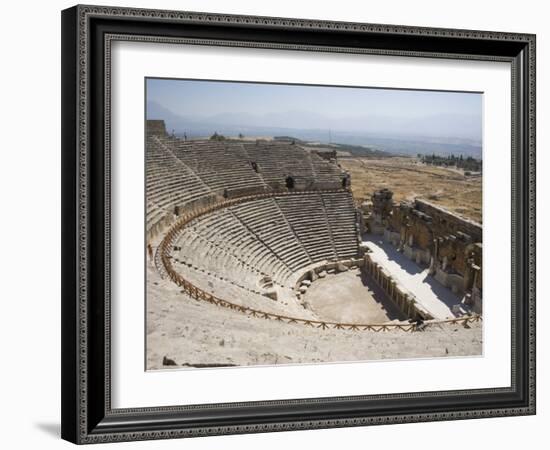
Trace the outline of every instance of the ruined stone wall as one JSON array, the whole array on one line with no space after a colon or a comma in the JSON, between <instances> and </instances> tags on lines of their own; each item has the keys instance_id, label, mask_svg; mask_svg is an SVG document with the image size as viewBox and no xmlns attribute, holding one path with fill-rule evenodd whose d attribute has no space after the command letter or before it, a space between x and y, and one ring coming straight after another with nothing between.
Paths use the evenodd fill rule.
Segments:
<instances>
[{"instance_id":1,"label":"ruined stone wall","mask_svg":"<svg viewBox=\"0 0 550 450\"><path fill-rule=\"evenodd\" d=\"M147 120L146 126L147 128L147 134L158 135L162 136L166 135L166 129L164 120Z\"/></svg>"},{"instance_id":2,"label":"ruined stone wall","mask_svg":"<svg viewBox=\"0 0 550 450\"><path fill-rule=\"evenodd\" d=\"M246 196L260 195L268 192L268 187L259 186L252 186L248 187L242 187L230 189L224 189L223 194L223 198L234 198Z\"/></svg>"},{"instance_id":3,"label":"ruined stone wall","mask_svg":"<svg viewBox=\"0 0 550 450\"><path fill-rule=\"evenodd\" d=\"M153 223L147 225L147 241L150 242L163 233L167 228L173 224L177 217L184 213L194 213L202 208L209 207L224 200L222 196L214 194L204 196L180 206L176 205L173 210L167 211L162 215Z\"/></svg>"},{"instance_id":4,"label":"ruined stone wall","mask_svg":"<svg viewBox=\"0 0 550 450\"><path fill-rule=\"evenodd\" d=\"M414 209L424 213L432 218L432 228L437 235L452 234L465 235L470 238L472 242L482 242L482 229L481 224L461 217L449 211L435 205L424 200L416 199L414 202Z\"/></svg>"},{"instance_id":5,"label":"ruined stone wall","mask_svg":"<svg viewBox=\"0 0 550 450\"><path fill-rule=\"evenodd\" d=\"M323 159L324 159L330 162L335 162L337 159L337 155L336 150L311 150L313 151L311 152L316 154Z\"/></svg>"},{"instance_id":6,"label":"ruined stone wall","mask_svg":"<svg viewBox=\"0 0 550 450\"><path fill-rule=\"evenodd\" d=\"M410 259L430 267L430 272L439 282L457 293L470 295L472 304L480 304L482 287L482 228L480 224L463 218L431 203L417 199L413 202L394 203L392 199L393 194L387 188L372 194L372 213L370 217L369 229L376 230L383 228L384 239L397 247Z\"/></svg>"},{"instance_id":7,"label":"ruined stone wall","mask_svg":"<svg viewBox=\"0 0 550 450\"><path fill-rule=\"evenodd\" d=\"M438 237L438 249L437 253L439 262L446 271L454 271L464 276L466 269L467 261L473 249L474 245L471 241L458 238L453 235L446 235Z\"/></svg>"},{"instance_id":8,"label":"ruined stone wall","mask_svg":"<svg viewBox=\"0 0 550 450\"><path fill-rule=\"evenodd\" d=\"M432 250L434 234L432 230L430 217L417 211L408 203L402 203L398 205L393 205L386 218L387 228L394 232L400 233L403 244L411 247L415 246L424 250Z\"/></svg>"},{"instance_id":9,"label":"ruined stone wall","mask_svg":"<svg viewBox=\"0 0 550 450\"><path fill-rule=\"evenodd\" d=\"M378 214L383 218L387 217L390 213L394 205L393 200L393 192L387 189L383 189L373 193L371 200L373 205L373 211Z\"/></svg>"},{"instance_id":10,"label":"ruined stone wall","mask_svg":"<svg viewBox=\"0 0 550 450\"><path fill-rule=\"evenodd\" d=\"M414 295L409 292L381 266L376 262L374 262L368 253L364 255L365 263L362 269L371 276L378 285L388 296L395 305L411 320L430 320L434 317L415 299Z\"/></svg>"}]
</instances>

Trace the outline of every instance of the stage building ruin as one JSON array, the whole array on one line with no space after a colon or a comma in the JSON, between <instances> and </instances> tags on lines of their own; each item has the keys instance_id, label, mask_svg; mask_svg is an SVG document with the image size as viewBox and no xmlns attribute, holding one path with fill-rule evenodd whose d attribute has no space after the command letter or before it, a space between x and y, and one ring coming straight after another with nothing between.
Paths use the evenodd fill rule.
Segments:
<instances>
[{"instance_id":1,"label":"stage building ruin","mask_svg":"<svg viewBox=\"0 0 550 450\"><path fill-rule=\"evenodd\" d=\"M366 227L372 233L382 235L385 241L390 243L410 259L421 265L429 267L429 274L437 281L463 298L463 305L478 313L482 313L482 224L466 219L422 199L416 199L411 202L394 203L392 192L386 188L372 194L372 201L363 212Z\"/></svg>"}]
</instances>

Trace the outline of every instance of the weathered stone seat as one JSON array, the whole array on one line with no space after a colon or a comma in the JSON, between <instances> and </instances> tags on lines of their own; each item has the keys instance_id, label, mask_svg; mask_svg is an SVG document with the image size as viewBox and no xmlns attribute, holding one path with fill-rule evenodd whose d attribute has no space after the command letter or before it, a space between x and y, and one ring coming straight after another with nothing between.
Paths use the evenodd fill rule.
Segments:
<instances>
[{"instance_id":1,"label":"weathered stone seat","mask_svg":"<svg viewBox=\"0 0 550 450\"><path fill-rule=\"evenodd\" d=\"M287 313L292 306L276 305L287 297L283 291L292 289L295 274L312 264L352 257L358 255L357 227L353 200L349 191L320 192L319 189L341 189L345 175L339 167L316 154L289 142L210 141L186 141L167 136L151 135L147 137L146 192L146 226L148 237L159 234L179 216L195 212L206 205L214 205L226 200L247 196L246 200L199 216L185 226L174 245L171 256L178 261L175 268L185 278L207 292L223 294L224 298L240 304ZM262 280L270 279L269 293L262 292ZM258 196L271 193L267 198ZM291 186L286 182L291 177Z\"/></svg>"}]
</instances>

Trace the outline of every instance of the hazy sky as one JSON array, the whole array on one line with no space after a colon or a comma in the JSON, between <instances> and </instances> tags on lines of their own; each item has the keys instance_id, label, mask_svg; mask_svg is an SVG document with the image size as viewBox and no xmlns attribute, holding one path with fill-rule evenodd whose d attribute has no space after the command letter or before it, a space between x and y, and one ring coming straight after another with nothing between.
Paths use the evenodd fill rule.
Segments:
<instances>
[{"instance_id":1,"label":"hazy sky","mask_svg":"<svg viewBox=\"0 0 550 450\"><path fill-rule=\"evenodd\" d=\"M206 81L147 79L147 102L154 102L178 115L196 118L224 115L250 114L255 116L270 115L281 115L292 112L297 112L310 118L319 115L329 119L339 120L350 118L378 116L388 120L413 121L436 116L449 116L447 121L452 122L454 117L478 123L481 131L482 103L482 95L478 93L459 93L449 92L314 86ZM300 127L300 115L288 114L288 127ZM447 125L452 128L452 123Z\"/></svg>"}]
</instances>

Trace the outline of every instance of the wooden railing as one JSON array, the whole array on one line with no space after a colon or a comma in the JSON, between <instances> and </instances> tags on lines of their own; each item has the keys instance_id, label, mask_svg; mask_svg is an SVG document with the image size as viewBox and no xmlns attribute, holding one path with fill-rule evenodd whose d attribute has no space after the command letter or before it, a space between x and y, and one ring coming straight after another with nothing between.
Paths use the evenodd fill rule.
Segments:
<instances>
[{"instance_id":1,"label":"wooden railing","mask_svg":"<svg viewBox=\"0 0 550 450\"><path fill-rule=\"evenodd\" d=\"M445 320L435 320L400 323L383 323L361 324L324 321L299 318L271 313L236 304L209 293L187 280L173 268L169 253L184 227L190 222L205 214L241 203L276 196L293 196L324 192L341 192L345 190L326 190L322 191L280 192L259 194L229 199L204 206L180 216L168 231L158 247L155 256L155 261L160 267L161 276L168 276L170 280L183 289L185 293L195 300L202 301L254 317L262 319L269 320L290 324L297 324L324 330L329 329L383 332L393 330L400 330L406 332L414 332L430 326L446 323L463 324L480 321L482 316L476 315L466 316Z\"/></svg>"}]
</instances>

